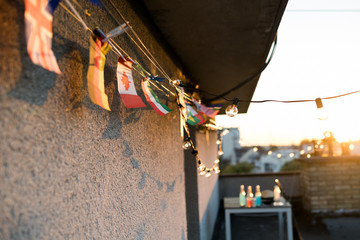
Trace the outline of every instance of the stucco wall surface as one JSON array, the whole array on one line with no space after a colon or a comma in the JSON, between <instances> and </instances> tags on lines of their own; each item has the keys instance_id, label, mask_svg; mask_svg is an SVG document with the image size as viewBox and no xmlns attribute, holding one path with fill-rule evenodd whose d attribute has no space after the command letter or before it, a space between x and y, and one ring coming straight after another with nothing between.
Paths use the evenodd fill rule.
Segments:
<instances>
[{"instance_id":1,"label":"stucco wall surface","mask_svg":"<svg viewBox=\"0 0 360 240\"><path fill-rule=\"evenodd\" d=\"M186 239L186 221L182 140L180 136L178 110L161 117L148 106L142 109L126 109L117 93L116 70L117 55L111 52L107 56L105 71L106 87L112 112L105 111L91 102L87 93L86 76L88 65L89 33L60 6L54 11L53 38L53 49L63 74L57 75L33 64L30 60L26 51L24 24L24 2L20 0L0 0L0 90L0 239ZM179 65L174 62L158 39L141 8L124 1L116 1L119 8L171 77L183 78ZM88 17L81 13L92 27L98 22L105 33L118 25L104 10L82 0L76 1L92 15ZM115 38L120 46L154 74L158 74L132 42L125 35ZM138 93L145 102L140 86L140 76L134 73ZM172 109L176 109L176 103L167 102Z\"/></svg>"},{"instance_id":2,"label":"stucco wall surface","mask_svg":"<svg viewBox=\"0 0 360 240\"><path fill-rule=\"evenodd\" d=\"M210 177L198 176L198 197L199 205L200 239L203 240L207 240L212 238L212 234L214 229L214 225L217 217L219 206L219 196L218 175L213 172ZM213 131L208 131L204 133L196 132L196 141L197 147L199 151L199 156L207 167L211 168L217 158L218 151L218 147L216 143L217 139L217 133Z\"/></svg>"}]
</instances>

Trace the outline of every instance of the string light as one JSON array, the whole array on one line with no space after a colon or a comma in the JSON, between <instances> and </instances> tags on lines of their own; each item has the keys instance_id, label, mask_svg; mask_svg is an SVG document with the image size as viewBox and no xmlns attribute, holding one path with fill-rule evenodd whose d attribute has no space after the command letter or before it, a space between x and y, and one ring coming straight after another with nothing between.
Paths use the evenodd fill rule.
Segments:
<instances>
[{"instance_id":1,"label":"string light","mask_svg":"<svg viewBox=\"0 0 360 240\"><path fill-rule=\"evenodd\" d=\"M238 113L238 109L237 106L239 102L239 99L235 98L233 101L233 103L227 107L225 111L227 116L231 117L235 117Z\"/></svg>"},{"instance_id":2,"label":"string light","mask_svg":"<svg viewBox=\"0 0 360 240\"><path fill-rule=\"evenodd\" d=\"M190 140L188 137L187 139L183 144L183 149L187 150L191 148L192 145L190 141L188 140Z\"/></svg>"},{"instance_id":3,"label":"string light","mask_svg":"<svg viewBox=\"0 0 360 240\"><path fill-rule=\"evenodd\" d=\"M221 135L223 136L227 135L230 131L227 129L226 129L222 131Z\"/></svg>"},{"instance_id":4,"label":"string light","mask_svg":"<svg viewBox=\"0 0 360 240\"><path fill-rule=\"evenodd\" d=\"M171 81L172 85L176 86L180 86L182 84L180 80L172 80L172 83Z\"/></svg>"},{"instance_id":5,"label":"string light","mask_svg":"<svg viewBox=\"0 0 360 240\"><path fill-rule=\"evenodd\" d=\"M315 101L317 108L317 118L320 120L327 120L328 118L326 111L323 106L323 104L321 98L316 98Z\"/></svg>"}]
</instances>

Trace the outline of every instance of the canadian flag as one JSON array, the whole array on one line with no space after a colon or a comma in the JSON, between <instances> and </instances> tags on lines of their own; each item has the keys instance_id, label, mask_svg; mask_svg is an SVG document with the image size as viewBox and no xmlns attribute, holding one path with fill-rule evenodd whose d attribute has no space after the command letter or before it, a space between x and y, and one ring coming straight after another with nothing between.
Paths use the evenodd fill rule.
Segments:
<instances>
[{"instance_id":1,"label":"canadian flag","mask_svg":"<svg viewBox=\"0 0 360 240\"><path fill-rule=\"evenodd\" d=\"M132 61L128 60L124 60L121 56L118 60L117 68L117 72L118 90L120 95L123 102L127 108L136 108L147 107L138 95L135 88L134 81L132 75Z\"/></svg>"}]
</instances>

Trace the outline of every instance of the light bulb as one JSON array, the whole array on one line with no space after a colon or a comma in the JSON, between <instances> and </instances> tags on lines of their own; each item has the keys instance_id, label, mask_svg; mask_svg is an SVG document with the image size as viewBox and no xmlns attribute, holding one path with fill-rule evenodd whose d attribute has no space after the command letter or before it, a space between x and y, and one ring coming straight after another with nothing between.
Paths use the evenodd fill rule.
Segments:
<instances>
[{"instance_id":1,"label":"light bulb","mask_svg":"<svg viewBox=\"0 0 360 240\"><path fill-rule=\"evenodd\" d=\"M326 120L328 119L328 115L326 109L324 109L321 98L316 98L315 100L317 108L317 118L320 120Z\"/></svg>"},{"instance_id":2,"label":"light bulb","mask_svg":"<svg viewBox=\"0 0 360 240\"><path fill-rule=\"evenodd\" d=\"M191 148L191 142L190 141L186 141L184 142L182 148L183 146L183 149L187 150Z\"/></svg>"},{"instance_id":3,"label":"light bulb","mask_svg":"<svg viewBox=\"0 0 360 240\"><path fill-rule=\"evenodd\" d=\"M216 144L219 145L221 144L221 141L219 140L217 140Z\"/></svg>"},{"instance_id":4,"label":"light bulb","mask_svg":"<svg viewBox=\"0 0 360 240\"><path fill-rule=\"evenodd\" d=\"M223 155L225 153L221 150L219 150L218 153L219 156Z\"/></svg>"},{"instance_id":5,"label":"light bulb","mask_svg":"<svg viewBox=\"0 0 360 240\"><path fill-rule=\"evenodd\" d=\"M223 130L222 135L223 136L227 135L230 131L228 129L224 129L226 130Z\"/></svg>"},{"instance_id":6,"label":"light bulb","mask_svg":"<svg viewBox=\"0 0 360 240\"><path fill-rule=\"evenodd\" d=\"M238 109L235 104L232 104L228 106L225 111L227 116L231 117L235 117L237 115L238 111Z\"/></svg>"},{"instance_id":7,"label":"light bulb","mask_svg":"<svg viewBox=\"0 0 360 240\"><path fill-rule=\"evenodd\" d=\"M206 172L204 171L200 171L200 173L198 173L202 176L205 175Z\"/></svg>"},{"instance_id":8,"label":"light bulb","mask_svg":"<svg viewBox=\"0 0 360 240\"><path fill-rule=\"evenodd\" d=\"M272 155L272 151L270 151L272 150L268 151L268 155Z\"/></svg>"},{"instance_id":9,"label":"light bulb","mask_svg":"<svg viewBox=\"0 0 360 240\"><path fill-rule=\"evenodd\" d=\"M291 153L289 154L290 158L292 158L296 155L293 153Z\"/></svg>"},{"instance_id":10,"label":"light bulb","mask_svg":"<svg viewBox=\"0 0 360 240\"><path fill-rule=\"evenodd\" d=\"M282 156L281 152L280 154L279 152L277 155L277 159L278 157L280 159Z\"/></svg>"},{"instance_id":11,"label":"light bulb","mask_svg":"<svg viewBox=\"0 0 360 240\"><path fill-rule=\"evenodd\" d=\"M200 164L198 168L200 172L204 171L206 167L204 164Z\"/></svg>"},{"instance_id":12,"label":"light bulb","mask_svg":"<svg viewBox=\"0 0 360 240\"><path fill-rule=\"evenodd\" d=\"M178 86L182 83L181 82L180 80L172 80L172 82L171 83L176 86Z\"/></svg>"},{"instance_id":13,"label":"light bulb","mask_svg":"<svg viewBox=\"0 0 360 240\"><path fill-rule=\"evenodd\" d=\"M307 154L306 156L307 158L311 158L311 154Z\"/></svg>"},{"instance_id":14,"label":"light bulb","mask_svg":"<svg viewBox=\"0 0 360 240\"><path fill-rule=\"evenodd\" d=\"M188 112L187 108L183 107L181 110L183 116L186 117L188 116Z\"/></svg>"},{"instance_id":15,"label":"light bulb","mask_svg":"<svg viewBox=\"0 0 360 240\"><path fill-rule=\"evenodd\" d=\"M210 170L208 170L205 175L205 177L210 177L211 175Z\"/></svg>"},{"instance_id":16,"label":"light bulb","mask_svg":"<svg viewBox=\"0 0 360 240\"><path fill-rule=\"evenodd\" d=\"M257 146L256 148L255 146L253 149L253 152L257 152L258 150Z\"/></svg>"},{"instance_id":17,"label":"light bulb","mask_svg":"<svg viewBox=\"0 0 360 240\"><path fill-rule=\"evenodd\" d=\"M220 169L216 169L215 172L217 174L221 173L220 172Z\"/></svg>"},{"instance_id":18,"label":"light bulb","mask_svg":"<svg viewBox=\"0 0 360 240\"><path fill-rule=\"evenodd\" d=\"M214 162L215 164L216 162L216 164L220 162L219 158L218 160L217 158Z\"/></svg>"}]
</instances>

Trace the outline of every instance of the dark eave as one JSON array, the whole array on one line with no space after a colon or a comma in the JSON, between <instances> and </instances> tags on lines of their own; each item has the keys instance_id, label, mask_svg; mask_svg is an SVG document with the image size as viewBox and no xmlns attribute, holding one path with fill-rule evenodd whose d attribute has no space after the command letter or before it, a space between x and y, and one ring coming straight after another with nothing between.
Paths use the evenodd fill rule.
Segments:
<instances>
[{"instance_id":1,"label":"dark eave","mask_svg":"<svg viewBox=\"0 0 360 240\"><path fill-rule=\"evenodd\" d=\"M288 0L231 0L221 1L187 0L143 0L146 7L165 38L181 60L185 67L189 72L191 79L200 86L202 98L209 103L225 102L222 98L214 100L214 95L222 94L253 75L263 67L276 34L282 16ZM226 95L225 98L230 99L237 97L242 100L250 101L255 90L260 74L252 80L238 89ZM246 113L250 103L239 103L239 113Z\"/></svg>"}]
</instances>

